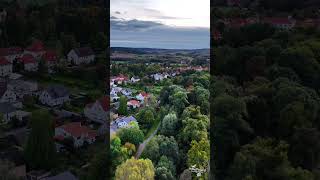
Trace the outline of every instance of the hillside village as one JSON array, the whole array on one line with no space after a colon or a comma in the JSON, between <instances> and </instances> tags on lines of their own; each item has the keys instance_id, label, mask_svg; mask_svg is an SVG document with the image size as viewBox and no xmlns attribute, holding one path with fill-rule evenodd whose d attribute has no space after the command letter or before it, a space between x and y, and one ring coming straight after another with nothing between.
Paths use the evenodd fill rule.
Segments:
<instances>
[{"instance_id":1,"label":"hillside village","mask_svg":"<svg viewBox=\"0 0 320 180\"><path fill-rule=\"evenodd\" d=\"M183 118L183 112L191 111L198 116L204 124L208 123L207 118L208 99L209 94L205 87L208 83L209 79L209 72L208 60L205 53L192 58L193 51L182 55L175 55L179 50L167 53L165 49L160 52L147 52L150 51L158 51L151 49L146 50L140 49L125 49L123 50L116 50L116 58L112 53L111 64L110 91L110 115L111 119L110 129L112 165L111 169L118 179L117 172L124 164L132 158L139 160L150 159L156 168L159 160L157 156L153 156L153 154L158 154L173 164L173 171L168 171L171 177L178 177L182 174L188 174L186 161L181 158L188 150L191 145L189 140L182 141L176 134L181 133L187 124L179 125ZM154 142L163 137L163 144L168 143L167 153L162 152L158 152L153 148ZM208 126L205 125L195 129L203 132L203 135L195 139L200 140L202 136L205 140ZM158 58L157 62L148 60L147 57ZM209 148L203 150L208 154ZM179 59L185 56L186 61ZM124 151L124 154L118 154L119 151ZM181 160L181 165L175 163ZM180 147L181 155L177 152ZM132 51L138 51L142 54L132 52ZM207 165L201 167L206 169ZM168 56L172 60L167 60Z\"/></svg>"}]
</instances>

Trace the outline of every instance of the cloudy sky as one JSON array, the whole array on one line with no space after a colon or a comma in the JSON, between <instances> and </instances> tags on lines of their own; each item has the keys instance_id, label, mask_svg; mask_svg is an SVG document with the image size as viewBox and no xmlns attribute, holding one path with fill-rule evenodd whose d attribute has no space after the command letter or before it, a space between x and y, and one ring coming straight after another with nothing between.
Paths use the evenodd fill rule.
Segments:
<instances>
[{"instance_id":1,"label":"cloudy sky","mask_svg":"<svg viewBox=\"0 0 320 180\"><path fill-rule=\"evenodd\" d=\"M158 48L181 49L186 49L209 48L209 43L210 35L209 31L210 23L210 0L111 0L110 4L111 8L111 15L110 19L111 25L111 47L135 47Z\"/></svg>"}]
</instances>

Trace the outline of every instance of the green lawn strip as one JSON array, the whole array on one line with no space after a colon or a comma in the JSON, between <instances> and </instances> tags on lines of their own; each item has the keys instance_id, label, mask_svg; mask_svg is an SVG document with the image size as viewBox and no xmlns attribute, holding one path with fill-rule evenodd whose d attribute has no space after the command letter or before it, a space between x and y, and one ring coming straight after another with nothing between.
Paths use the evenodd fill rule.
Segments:
<instances>
[{"instance_id":1,"label":"green lawn strip","mask_svg":"<svg viewBox=\"0 0 320 180\"><path fill-rule=\"evenodd\" d=\"M145 139L149 138L151 135L157 128L161 121L160 120L156 120L152 126L146 134L145 137Z\"/></svg>"}]
</instances>

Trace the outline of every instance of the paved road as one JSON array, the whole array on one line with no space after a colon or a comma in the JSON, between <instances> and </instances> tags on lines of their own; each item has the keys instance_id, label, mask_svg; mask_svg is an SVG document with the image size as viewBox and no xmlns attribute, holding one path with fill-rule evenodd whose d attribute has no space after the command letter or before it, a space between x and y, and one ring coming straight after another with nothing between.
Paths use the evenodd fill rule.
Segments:
<instances>
[{"instance_id":1,"label":"paved road","mask_svg":"<svg viewBox=\"0 0 320 180\"><path fill-rule=\"evenodd\" d=\"M135 156L136 160L137 158L138 160L141 155L146 145L156 134L160 127L161 123L160 122L157 128L145 141L141 144L139 146Z\"/></svg>"}]
</instances>

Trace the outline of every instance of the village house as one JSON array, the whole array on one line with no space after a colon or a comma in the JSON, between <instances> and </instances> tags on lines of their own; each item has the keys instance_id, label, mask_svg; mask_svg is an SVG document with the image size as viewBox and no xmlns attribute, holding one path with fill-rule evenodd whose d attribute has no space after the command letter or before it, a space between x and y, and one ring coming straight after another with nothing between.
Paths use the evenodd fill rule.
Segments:
<instances>
[{"instance_id":1,"label":"village house","mask_svg":"<svg viewBox=\"0 0 320 180\"><path fill-rule=\"evenodd\" d=\"M137 122L137 120L132 116L128 116L130 117L120 117L116 119L116 120L111 123L113 123L112 126L116 126L118 128L128 128L131 122Z\"/></svg>"},{"instance_id":2,"label":"village house","mask_svg":"<svg viewBox=\"0 0 320 180\"><path fill-rule=\"evenodd\" d=\"M136 97L136 99L142 102L143 102L148 98L149 98L150 95L149 94L145 92L143 92L139 93Z\"/></svg>"},{"instance_id":3,"label":"village house","mask_svg":"<svg viewBox=\"0 0 320 180\"><path fill-rule=\"evenodd\" d=\"M65 103L66 102L70 101L68 89L61 85L52 85L48 87L43 91L42 91L39 97L39 99L41 103L52 107L53 106L61 105Z\"/></svg>"},{"instance_id":4,"label":"village house","mask_svg":"<svg viewBox=\"0 0 320 180\"><path fill-rule=\"evenodd\" d=\"M6 81L5 80L1 80L0 83L0 102L15 102L17 98L16 94L9 88L8 89L8 85Z\"/></svg>"},{"instance_id":5,"label":"village house","mask_svg":"<svg viewBox=\"0 0 320 180\"><path fill-rule=\"evenodd\" d=\"M34 58L39 59L40 59L45 52L45 50L43 42L39 40L35 40L31 45L32 46L30 46L25 49L24 54L31 54Z\"/></svg>"},{"instance_id":6,"label":"village house","mask_svg":"<svg viewBox=\"0 0 320 180\"><path fill-rule=\"evenodd\" d=\"M92 49L88 47L85 47L81 48L77 48L73 49L68 53L67 57L68 61L69 61L73 64L77 65L82 64L88 64L94 62L95 58L95 55Z\"/></svg>"},{"instance_id":7,"label":"village house","mask_svg":"<svg viewBox=\"0 0 320 180\"><path fill-rule=\"evenodd\" d=\"M19 59L19 63L22 63L25 71L30 71L34 72L38 70L38 63L35 59L31 54L25 54L20 58Z\"/></svg>"},{"instance_id":8,"label":"village house","mask_svg":"<svg viewBox=\"0 0 320 180\"><path fill-rule=\"evenodd\" d=\"M161 81L167 78L169 76L159 73L155 73L157 74L152 74L151 77L154 78L155 81Z\"/></svg>"},{"instance_id":9,"label":"village house","mask_svg":"<svg viewBox=\"0 0 320 180\"><path fill-rule=\"evenodd\" d=\"M0 57L0 76L5 77L5 76L9 76L12 72L12 64L3 57Z\"/></svg>"},{"instance_id":10,"label":"village house","mask_svg":"<svg viewBox=\"0 0 320 180\"><path fill-rule=\"evenodd\" d=\"M131 77L130 81L131 83L135 83L140 81L140 78L138 77L133 77L135 76Z\"/></svg>"},{"instance_id":11,"label":"village house","mask_svg":"<svg viewBox=\"0 0 320 180\"><path fill-rule=\"evenodd\" d=\"M112 82L115 84L123 84L127 83L129 78L126 76L121 74L118 76L109 78L111 79L111 83Z\"/></svg>"},{"instance_id":12,"label":"village house","mask_svg":"<svg viewBox=\"0 0 320 180\"><path fill-rule=\"evenodd\" d=\"M127 106L130 108L135 109L140 107L140 102L138 100L132 99L133 100L129 100L127 103Z\"/></svg>"},{"instance_id":13,"label":"village house","mask_svg":"<svg viewBox=\"0 0 320 180\"><path fill-rule=\"evenodd\" d=\"M14 60L20 57L21 57L22 53L23 50L19 47L11 47L9 48L0 48L0 57L4 57L5 59L11 63L13 63Z\"/></svg>"},{"instance_id":14,"label":"village house","mask_svg":"<svg viewBox=\"0 0 320 180\"><path fill-rule=\"evenodd\" d=\"M86 105L86 106L84 110L84 115L90 120L94 122L100 123L102 124L106 122L108 114L109 108L109 97L104 97L100 99L95 101L96 102Z\"/></svg>"},{"instance_id":15,"label":"village house","mask_svg":"<svg viewBox=\"0 0 320 180\"><path fill-rule=\"evenodd\" d=\"M127 97L130 97L132 94L133 93L132 90L127 88L123 88L121 91L122 94Z\"/></svg>"},{"instance_id":16,"label":"village house","mask_svg":"<svg viewBox=\"0 0 320 180\"><path fill-rule=\"evenodd\" d=\"M97 135L96 131L93 130L85 126L81 125L81 122L72 122L55 128L55 139L60 140L60 141L66 138L72 138L73 142L73 146L76 148L82 147L85 143L91 144L95 142Z\"/></svg>"},{"instance_id":17,"label":"village house","mask_svg":"<svg viewBox=\"0 0 320 180\"><path fill-rule=\"evenodd\" d=\"M19 110L10 103L6 102L2 102L4 103L0 103L0 112L2 116L2 121L3 119L4 123L8 123L9 122L14 118L19 119L17 120L21 121L25 120L26 117L30 116L30 114L32 113Z\"/></svg>"},{"instance_id":18,"label":"village house","mask_svg":"<svg viewBox=\"0 0 320 180\"><path fill-rule=\"evenodd\" d=\"M38 83L34 81L29 81L21 80L17 79L19 80L11 80L8 84L8 89L14 92L17 97L18 98L22 99L25 95L29 95L32 96L36 95L36 93L38 89Z\"/></svg>"}]
</instances>

